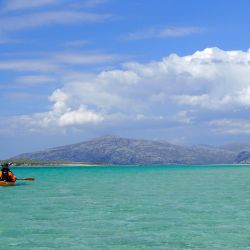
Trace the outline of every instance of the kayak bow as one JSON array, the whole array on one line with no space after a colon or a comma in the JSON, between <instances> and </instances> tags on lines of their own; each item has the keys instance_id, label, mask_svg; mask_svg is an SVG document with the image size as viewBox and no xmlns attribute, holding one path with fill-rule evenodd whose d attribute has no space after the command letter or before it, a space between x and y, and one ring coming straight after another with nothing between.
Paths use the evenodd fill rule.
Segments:
<instances>
[{"instance_id":1,"label":"kayak bow","mask_svg":"<svg viewBox=\"0 0 250 250\"><path fill-rule=\"evenodd\" d=\"M0 186L11 186L15 185L15 182L10 182L0 181ZM34 178L28 177L30 178L21 178L23 179L19 178L15 180L28 181L33 181L36 179Z\"/></svg>"}]
</instances>

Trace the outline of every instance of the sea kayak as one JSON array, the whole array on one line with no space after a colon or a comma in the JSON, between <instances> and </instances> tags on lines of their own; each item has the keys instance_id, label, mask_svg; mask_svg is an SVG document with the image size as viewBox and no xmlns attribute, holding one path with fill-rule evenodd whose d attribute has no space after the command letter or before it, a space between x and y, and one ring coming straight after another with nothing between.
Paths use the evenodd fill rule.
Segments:
<instances>
[{"instance_id":1,"label":"sea kayak","mask_svg":"<svg viewBox=\"0 0 250 250\"><path fill-rule=\"evenodd\" d=\"M0 181L0 186L11 186L15 185L15 182L10 182Z\"/></svg>"}]
</instances>

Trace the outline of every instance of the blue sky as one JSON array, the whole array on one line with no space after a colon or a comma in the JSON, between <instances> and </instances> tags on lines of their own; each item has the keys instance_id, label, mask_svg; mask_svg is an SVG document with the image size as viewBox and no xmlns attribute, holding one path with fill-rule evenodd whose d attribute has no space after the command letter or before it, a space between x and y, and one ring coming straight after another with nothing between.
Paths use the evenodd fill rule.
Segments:
<instances>
[{"instance_id":1,"label":"blue sky","mask_svg":"<svg viewBox=\"0 0 250 250\"><path fill-rule=\"evenodd\" d=\"M1 143L0 158L6 158L17 154L86 140L99 136L110 134L135 138L159 139L179 144L221 144L233 141L250 141L249 113L250 101L250 38L248 30L250 2L246 0L235 1L231 0L188 0L140 0L136 1L100 0L1 0L0 5L0 120L0 133Z\"/></svg>"}]
</instances>

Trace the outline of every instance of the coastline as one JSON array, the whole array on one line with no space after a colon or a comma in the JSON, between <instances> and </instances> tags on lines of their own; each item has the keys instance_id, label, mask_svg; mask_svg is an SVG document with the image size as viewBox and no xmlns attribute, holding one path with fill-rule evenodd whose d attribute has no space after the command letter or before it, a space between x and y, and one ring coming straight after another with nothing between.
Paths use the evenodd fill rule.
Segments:
<instances>
[{"instance_id":1,"label":"coastline","mask_svg":"<svg viewBox=\"0 0 250 250\"><path fill-rule=\"evenodd\" d=\"M54 163L56 164L52 163L54 164L30 164L14 165L11 167L17 168L21 168L38 167L70 167L107 167L114 166L116 165L99 164L95 164L79 163Z\"/></svg>"},{"instance_id":2,"label":"coastline","mask_svg":"<svg viewBox=\"0 0 250 250\"><path fill-rule=\"evenodd\" d=\"M100 164L82 163L50 163L46 164L26 164L16 165L12 165L12 168L33 168L31 167L38 168L45 168L54 167L58 168L63 167L109 167L235 167L246 166L250 166L250 164L245 163L243 164L236 164L238 163L230 164L203 164L195 165L191 164L191 165L186 164L178 165L172 164L152 165L125 165L115 164L117 165L111 164Z\"/></svg>"}]
</instances>

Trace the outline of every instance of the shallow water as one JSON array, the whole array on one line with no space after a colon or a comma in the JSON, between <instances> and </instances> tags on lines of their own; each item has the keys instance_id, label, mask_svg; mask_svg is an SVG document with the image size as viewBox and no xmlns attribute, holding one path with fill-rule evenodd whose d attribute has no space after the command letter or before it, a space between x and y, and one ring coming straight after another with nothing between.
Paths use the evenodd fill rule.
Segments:
<instances>
[{"instance_id":1,"label":"shallow water","mask_svg":"<svg viewBox=\"0 0 250 250\"><path fill-rule=\"evenodd\" d=\"M19 182L15 187L0 187L1 200L0 249L106 249L250 249L250 167L244 166L207 166L199 167L184 166L180 167L119 167L29 168L16 168L12 169L19 178L36 177L36 182Z\"/></svg>"}]
</instances>

